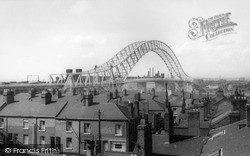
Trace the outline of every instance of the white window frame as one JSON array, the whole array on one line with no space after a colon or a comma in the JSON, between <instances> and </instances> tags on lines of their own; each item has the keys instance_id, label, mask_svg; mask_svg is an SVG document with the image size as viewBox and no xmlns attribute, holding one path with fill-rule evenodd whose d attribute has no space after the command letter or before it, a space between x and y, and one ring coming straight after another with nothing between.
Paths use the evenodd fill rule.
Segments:
<instances>
[{"instance_id":1,"label":"white window frame","mask_svg":"<svg viewBox=\"0 0 250 156\"><path fill-rule=\"evenodd\" d=\"M46 144L45 140L45 136L40 136L40 145L43 146ZM43 138L43 139L42 140L42 138Z\"/></svg>"},{"instance_id":2,"label":"white window frame","mask_svg":"<svg viewBox=\"0 0 250 156\"><path fill-rule=\"evenodd\" d=\"M66 140L66 149L73 149L72 144L73 140L72 142L73 139L71 137L67 137ZM71 139L70 146L68 146L68 139Z\"/></svg>"},{"instance_id":3,"label":"white window frame","mask_svg":"<svg viewBox=\"0 0 250 156\"><path fill-rule=\"evenodd\" d=\"M29 145L29 135L25 135L27 134L23 135L23 144L25 145ZM26 136L28 140L27 139L27 143L25 143L25 138Z\"/></svg>"},{"instance_id":4,"label":"white window frame","mask_svg":"<svg viewBox=\"0 0 250 156\"><path fill-rule=\"evenodd\" d=\"M39 125L39 131L45 131L46 127L45 128L45 121L44 120L40 120ZM43 126L41 123L41 122L44 122ZM43 127L44 127L44 128L43 129Z\"/></svg>"},{"instance_id":5,"label":"white window frame","mask_svg":"<svg viewBox=\"0 0 250 156\"><path fill-rule=\"evenodd\" d=\"M0 128L4 128L4 118L0 118L0 124L1 122L0 127Z\"/></svg>"},{"instance_id":6,"label":"white window frame","mask_svg":"<svg viewBox=\"0 0 250 156\"><path fill-rule=\"evenodd\" d=\"M72 128L72 121L66 121L66 132L70 132L71 133L73 128ZM70 123L70 125L67 124ZM68 129L68 127L70 128ZM70 126L70 127L69 127Z\"/></svg>"},{"instance_id":7,"label":"white window frame","mask_svg":"<svg viewBox=\"0 0 250 156\"><path fill-rule=\"evenodd\" d=\"M122 136L122 124L115 124L115 136ZM120 126L119 130L120 128L120 133L117 133L118 127L119 126Z\"/></svg>"},{"instance_id":8,"label":"white window frame","mask_svg":"<svg viewBox=\"0 0 250 156\"><path fill-rule=\"evenodd\" d=\"M23 129L29 129L29 120L27 119L23 119ZM27 127L25 126L27 123ZM26 124L25 125L25 123L26 123Z\"/></svg>"},{"instance_id":9,"label":"white window frame","mask_svg":"<svg viewBox=\"0 0 250 156\"><path fill-rule=\"evenodd\" d=\"M84 123L84 134L90 134L91 132L91 127L90 123ZM85 125L89 125L88 128L87 130ZM89 129L89 133L88 131Z\"/></svg>"}]
</instances>

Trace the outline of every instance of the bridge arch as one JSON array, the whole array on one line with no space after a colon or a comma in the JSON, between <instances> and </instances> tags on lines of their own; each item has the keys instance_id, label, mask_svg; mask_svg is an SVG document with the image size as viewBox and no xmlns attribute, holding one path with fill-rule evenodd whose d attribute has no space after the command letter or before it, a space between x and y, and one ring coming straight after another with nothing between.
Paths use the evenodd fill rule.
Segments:
<instances>
[{"instance_id":1,"label":"bridge arch","mask_svg":"<svg viewBox=\"0 0 250 156\"><path fill-rule=\"evenodd\" d=\"M174 53L168 45L160 41L154 40L150 40L152 41L141 41L130 44L124 48L120 51L118 53L105 63L100 66L96 67L94 70L90 70L89 73L93 73L94 72L99 73L103 73L105 75L109 75L114 78L119 78L123 80L125 80L130 72L139 60L145 55L150 52L154 52L155 53L162 59L166 66L172 78L183 80L189 80L191 79L184 71L179 61Z\"/></svg>"}]
</instances>

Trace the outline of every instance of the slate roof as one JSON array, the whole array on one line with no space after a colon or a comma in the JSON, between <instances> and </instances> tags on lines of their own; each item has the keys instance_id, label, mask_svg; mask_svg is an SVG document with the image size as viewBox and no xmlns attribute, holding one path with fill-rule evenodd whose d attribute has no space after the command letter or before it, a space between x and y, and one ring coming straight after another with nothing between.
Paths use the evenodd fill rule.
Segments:
<instances>
[{"instance_id":1,"label":"slate roof","mask_svg":"<svg viewBox=\"0 0 250 156\"><path fill-rule=\"evenodd\" d=\"M210 133L211 136L221 133L224 131L225 133L224 135L220 135L217 137L213 139L209 139L207 142L203 147L202 156L206 156L219 151L217 150L221 149L223 153L223 155L229 156L233 156L240 155L238 156L245 155L249 155L250 151L250 127L243 127L246 122L246 120L241 120L241 121L216 129L212 130Z\"/></svg>"},{"instance_id":2,"label":"slate roof","mask_svg":"<svg viewBox=\"0 0 250 156\"><path fill-rule=\"evenodd\" d=\"M155 155L168 155L175 156L173 155L184 156L199 156L200 153L202 149L202 147L206 139L203 137L195 137L193 138L177 142L170 144L162 144L156 145L154 146L158 146L158 154L152 154Z\"/></svg>"},{"instance_id":3,"label":"slate roof","mask_svg":"<svg viewBox=\"0 0 250 156\"><path fill-rule=\"evenodd\" d=\"M127 107L121 106L116 104L112 102L108 103L106 101L106 94L99 94L101 95L94 96L93 103L94 101L94 105L86 107L84 107L81 101L80 95L76 95L68 99L68 103L67 105L58 116L58 118L63 119L86 119L93 120L98 119L98 115L97 113L99 109L103 112L102 113L101 119L104 120L128 120L130 119Z\"/></svg>"},{"instance_id":4,"label":"slate roof","mask_svg":"<svg viewBox=\"0 0 250 156\"><path fill-rule=\"evenodd\" d=\"M211 124L212 126L217 123L221 121L227 117L228 117L228 116L230 113L232 109L232 106L230 101L224 101L220 103L219 102L217 109L216 113L215 113L211 122Z\"/></svg>"},{"instance_id":5,"label":"slate roof","mask_svg":"<svg viewBox=\"0 0 250 156\"><path fill-rule=\"evenodd\" d=\"M52 103L46 105L42 103L42 99L41 99L40 95L39 95L31 100L28 99L30 94L26 93L15 94L15 101L12 103L6 105L0 112L0 116L26 116L53 117L57 115L66 103L66 98L61 98L58 100L57 100L54 98L52 98Z\"/></svg>"}]
</instances>

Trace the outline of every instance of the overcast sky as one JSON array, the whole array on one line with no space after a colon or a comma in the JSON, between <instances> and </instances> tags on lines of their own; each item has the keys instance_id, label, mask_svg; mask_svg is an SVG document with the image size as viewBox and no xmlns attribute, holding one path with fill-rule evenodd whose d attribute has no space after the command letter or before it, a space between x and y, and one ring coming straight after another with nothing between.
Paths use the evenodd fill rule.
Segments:
<instances>
[{"instance_id":1,"label":"overcast sky","mask_svg":"<svg viewBox=\"0 0 250 156\"><path fill-rule=\"evenodd\" d=\"M47 80L49 74L60 73L64 73L67 68L88 70L104 63L127 45L136 41L153 40L159 40L170 46L177 56L185 72L192 77L250 77L250 46L249 42L250 34L249 27L250 29L250 4L248 0L242 0L238 1L234 0L171 0L0 0L0 77L0 81L25 80L27 75L40 75L41 80ZM202 17L206 19L226 12L231 12L230 19L239 25L235 27L235 33L221 36L211 41L204 41L204 39L191 40L187 35L189 30L188 22L191 18ZM158 56L152 52L143 57L130 74L132 75L146 75L148 68L154 66L156 71L167 72L167 68Z\"/></svg>"}]
</instances>

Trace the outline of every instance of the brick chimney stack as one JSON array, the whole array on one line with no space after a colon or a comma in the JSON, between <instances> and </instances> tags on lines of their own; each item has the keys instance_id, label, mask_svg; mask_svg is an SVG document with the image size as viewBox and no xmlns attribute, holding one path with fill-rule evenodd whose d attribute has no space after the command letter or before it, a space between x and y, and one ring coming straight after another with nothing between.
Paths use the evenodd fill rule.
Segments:
<instances>
[{"instance_id":1,"label":"brick chimney stack","mask_svg":"<svg viewBox=\"0 0 250 156\"><path fill-rule=\"evenodd\" d=\"M7 89L5 89L3 93L3 102L6 102L8 104L14 102L14 91Z\"/></svg>"},{"instance_id":2,"label":"brick chimney stack","mask_svg":"<svg viewBox=\"0 0 250 156\"><path fill-rule=\"evenodd\" d=\"M168 96L167 83L165 84L166 92L165 108L164 121L164 125L165 131L167 131L169 135L169 143L173 143L174 141L174 127L173 129L174 124L173 113L171 106L171 104L168 100Z\"/></svg>"},{"instance_id":3,"label":"brick chimney stack","mask_svg":"<svg viewBox=\"0 0 250 156\"><path fill-rule=\"evenodd\" d=\"M206 99L203 101L204 105L204 121L207 121L208 119L208 111L209 113L208 108L208 103L209 103L208 99Z\"/></svg>"},{"instance_id":4,"label":"brick chimney stack","mask_svg":"<svg viewBox=\"0 0 250 156\"><path fill-rule=\"evenodd\" d=\"M194 109L195 110L190 110L188 113L188 131L189 135L196 136L200 136L200 112L198 110Z\"/></svg>"},{"instance_id":5,"label":"brick chimney stack","mask_svg":"<svg viewBox=\"0 0 250 156\"><path fill-rule=\"evenodd\" d=\"M134 108L133 103L128 103L128 107L131 119L133 119L135 117L134 114Z\"/></svg>"},{"instance_id":6,"label":"brick chimney stack","mask_svg":"<svg viewBox=\"0 0 250 156\"><path fill-rule=\"evenodd\" d=\"M152 88L151 91L151 95L153 100L155 97L155 88Z\"/></svg>"},{"instance_id":7,"label":"brick chimney stack","mask_svg":"<svg viewBox=\"0 0 250 156\"><path fill-rule=\"evenodd\" d=\"M88 107L92 105L93 105L93 94L89 93L91 94L84 95L84 98L80 101L82 101L84 107Z\"/></svg>"},{"instance_id":8,"label":"brick chimney stack","mask_svg":"<svg viewBox=\"0 0 250 156\"><path fill-rule=\"evenodd\" d=\"M58 99L62 97L62 91L58 89L57 88L56 95Z\"/></svg>"},{"instance_id":9,"label":"brick chimney stack","mask_svg":"<svg viewBox=\"0 0 250 156\"><path fill-rule=\"evenodd\" d=\"M250 104L246 104L246 126L249 127L250 127Z\"/></svg>"},{"instance_id":10,"label":"brick chimney stack","mask_svg":"<svg viewBox=\"0 0 250 156\"><path fill-rule=\"evenodd\" d=\"M114 97L112 98L116 98L115 99L119 97L119 93L117 89L115 89L114 93Z\"/></svg>"},{"instance_id":11,"label":"brick chimney stack","mask_svg":"<svg viewBox=\"0 0 250 156\"><path fill-rule=\"evenodd\" d=\"M235 123L235 122L240 121L241 115L239 110L234 110L236 111L231 111L229 115L230 123L230 124Z\"/></svg>"},{"instance_id":12,"label":"brick chimney stack","mask_svg":"<svg viewBox=\"0 0 250 156\"><path fill-rule=\"evenodd\" d=\"M139 109L139 102L138 101L134 101L134 107L135 117L139 117L140 116Z\"/></svg>"},{"instance_id":13,"label":"brick chimney stack","mask_svg":"<svg viewBox=\"0 0 250 156\"><path fill-rule=\"evenodd\" d=\"M125 87L123 90L123 95L126 96L127 96L127 89Z\"/></svg>"},{"instance_id":14,"label":"brick chimney stack","mask_svg":"<svg viewBox=\"0 0 250 156\"><path fill-rule=\"evenodd\" d=\"M147 101L142 101L140 102L142 106L142 113L141 124L146 125L148 124L148 120L149 108L149 102Z\"/></svg>"},{"instance_id":15,"label":"brick chimney stack","mask_svg":"<svg viewBox=\"0 0 250 156\"><path fill-rule=\"evenodd\" d=\"M135 101L140 101L141 100L140 96L140 92L139 92L134 95Z\"/></svg>"},{"instance_id":16,"label":"brick chimney stack","mask_svg":"<svg viewBox=\"0 0 250 156\"><path fill-rule=\"evenodd\" d=\"M183 100L181 113L185 113L185 108L186 110L185 106L186 107L185 99L184 90L182 88Z\"/></svg>"},{"instance_id":17,"label":"brick chimney stack","mask_svg":"<svg viewBox=\"0 0 250 156\"><path fill-rule=\"evenodd\" d=\"M50 104L52 99L52 97L51 93L47 90L43 91L42 92L42 96L41 94L42 101L45 105Z\"/></svg>"},{"instance_id":18,"label":"brick chimney stack","mask_svg":"<svg viewBox=\"0 0 250 156\"><path fill-rule=\"evenodd\" d=\"M34 98L36 94L36 90L33 88L32 88L29 90L30 98Z\"/></svg>"},{"instance_id":19,"label":"brick chimney stack","mask_svg":"<svg viewBox=\"0 0 250 156\"><path fill-rule=\"evenodd\" d=\"M107 94L107 102L109 102L112 98L113 100L113 93L109 91Z\"/></svg>"}]
</instances>

